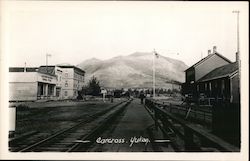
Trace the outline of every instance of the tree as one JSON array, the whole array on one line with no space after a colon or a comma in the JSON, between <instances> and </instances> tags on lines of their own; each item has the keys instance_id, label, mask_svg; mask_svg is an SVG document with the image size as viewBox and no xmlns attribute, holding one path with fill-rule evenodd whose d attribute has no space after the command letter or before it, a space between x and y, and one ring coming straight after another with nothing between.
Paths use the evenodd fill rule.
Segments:
<instances>
[{"instance_id":1,"label":"tree","mask_svg":"<svg viewBox=\"0 0 250 161\"><path fill-rule=\"evenodd\" d=\"M96 77L93 76L89 81L87 86L86 93L90 95L97 96L100 94L101 90L99 83L99 82Z\"/></svg>"}]
</instances>

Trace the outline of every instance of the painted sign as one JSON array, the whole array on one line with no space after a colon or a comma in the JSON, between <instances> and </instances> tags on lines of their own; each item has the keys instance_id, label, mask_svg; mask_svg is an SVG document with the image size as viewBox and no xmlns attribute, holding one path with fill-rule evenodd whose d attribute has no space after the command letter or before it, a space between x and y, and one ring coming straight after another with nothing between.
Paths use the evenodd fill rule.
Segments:
<instances>
[{"instance_id":1,"label":"painted sign","mask_svg":"<svg viewBox=\"0 0 250 161\"><path fill-rule=\"evenodd\" d=\"M56 84L56 77L51 76L42 74L38 74L38 80L39 82L43 82L47 83Z\"/></svg>"}]
</instances>

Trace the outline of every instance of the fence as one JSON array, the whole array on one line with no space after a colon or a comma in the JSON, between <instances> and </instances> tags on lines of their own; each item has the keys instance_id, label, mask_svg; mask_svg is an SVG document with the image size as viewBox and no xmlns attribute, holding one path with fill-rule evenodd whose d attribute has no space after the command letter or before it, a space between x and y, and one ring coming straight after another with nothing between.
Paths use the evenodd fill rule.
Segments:
<instances>
[{"instance_id":1,"label":"fence","mask_svg":"<svg viewBox=\"0 0 250 161\"><path fill-rule=\"evenodd\" d=\"M154 100L154 104L165 109L166 110L171 113L176 114L181 116L187 120L191 120L208 126L209 127L213 126L212 125L212 106L198 106L200 107L193 105L192 106L190 105L186 106L182 105L176 105L166 102L155 102Z\"/></svg>"},{"instance_id":2,"label":"fence","mask_svg":"<svg viewBox=\"0 0 250 161\"><path fill-rule=\"evenodd\" d=\"M147 98L145 102L146 108L151 114L152 114L155 121L155 125L157 129L158 127L163 130L169 128L171 128L176 135L181 138L184 142L184 150L182 151L204 151L205 148L214 148L218 150L219 151L238 152L239 150L240 149L228 143L216 136L203 129L199 128L193 124L190 123L183 119L177 117L164 108L161 104L157 103L156 103L152 100L148 99ZM174 146L177 144L173 142ZM178 125L179 127L175 126Z\"/></svg>"}]
</instances>

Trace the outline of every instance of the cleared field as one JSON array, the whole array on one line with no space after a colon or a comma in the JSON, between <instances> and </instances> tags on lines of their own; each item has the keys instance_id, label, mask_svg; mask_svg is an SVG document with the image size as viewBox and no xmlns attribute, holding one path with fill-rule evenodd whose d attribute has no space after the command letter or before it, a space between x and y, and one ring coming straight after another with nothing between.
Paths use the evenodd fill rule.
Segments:
<instances>
[{"instance_id":1,"label":"cleared field","mask_svg":"<svg viewBox=\"0 0 250 161\"><path fill-rule=\"evenodd\" d=\"M125 100L126 99L115 99L113 103L106 101L107 102L99 101L93 101L81 102L73 101L63 102L59 101L51 102L33 102L22 104L30 107L21 110L17 108L16 117L16 137L23 135L32 131L36 131L37 132L42 133L46 136L56 132L62 129L67 128L71 126L80 121L86 117L102 110L107 109L116 104Z\"/></svg>"}]
</instances>

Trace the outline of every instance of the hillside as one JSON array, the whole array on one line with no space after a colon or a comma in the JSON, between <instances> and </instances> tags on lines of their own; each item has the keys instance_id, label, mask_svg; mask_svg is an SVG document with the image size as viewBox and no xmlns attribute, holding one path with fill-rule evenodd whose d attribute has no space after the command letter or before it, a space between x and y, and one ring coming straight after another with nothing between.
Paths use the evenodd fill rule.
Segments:
<instances>
[{"instance_id":1,"label":"hillside","mask_svg":"<svg viewBox=\"0 0 250 161\"><path fill-rule=\"evenodd\" d=\"M86 71L86 82L93 76L97 77L101 85L108 88L133 88L131 87L138 88L145 88L152 87L152 53L147 53L137 52L127 56L120 56L112 58L108 60L99 60L94 58L84 61L77 66L82 69ZM172 81L183 82L185 78L184 70L187 69L187 65L181 61L166 57L161 56L155 60L156 78L156 88L169 88L170 86L168 83Z\"/></svg>"}]
</instances>

